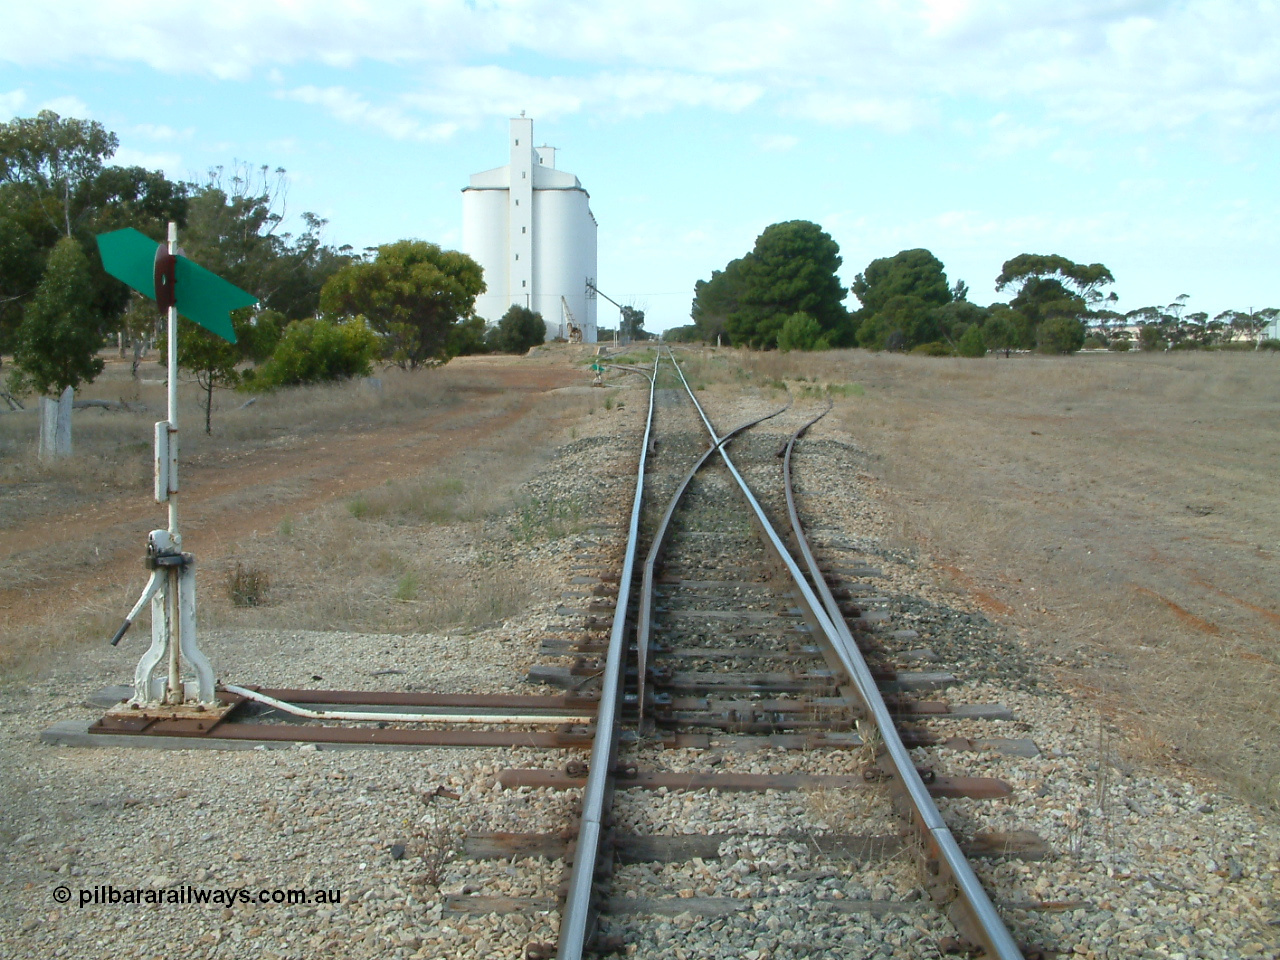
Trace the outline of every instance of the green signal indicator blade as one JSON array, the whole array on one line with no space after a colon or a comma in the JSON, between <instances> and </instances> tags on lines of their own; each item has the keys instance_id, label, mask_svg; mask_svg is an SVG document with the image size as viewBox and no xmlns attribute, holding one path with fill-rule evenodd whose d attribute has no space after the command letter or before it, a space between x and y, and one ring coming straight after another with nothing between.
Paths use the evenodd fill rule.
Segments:
<instances>
[{"instance_id":1,"label":"green signal indicator blade","mask_svg":"<svg viewBox=\"0 0 1280 960\"><path fill-rule=\"evenodd\" d=\"M128 228L97 235L96 239L104 268L108 274L122 281L132 288L154 300L155 296L154 275L154 262L158 243L136 229Z\"/></svg>"},{"instance_id":2,"label":"green signal indicator blade","mask_svg":"<svg viewBox=\"0 0 1280 960\"><path fill-rule=\"evenodd\" d=\"M174 289L179 313L218 336L232 343L237 342L230 316L231 311L258 303L257 298L183 256L179 256L176 263ZM136 229L127 228L98 235L96 239L105 271L151 299L156 299L154 270L156 251L160 245Z\"/></svg>"},{"instance_id":3,"label":"green signal indicator blade","mask_svg":"<svg viewBox=\"0 0 1280 960\"><path fill-rule=\"evenodd\" d=\"M237 342L230 316L231 311L256 304L259 299L184 257L179 256L176 265L175 291L179 313L218 336L232 343Z\"/></svg>"}]
</instances>

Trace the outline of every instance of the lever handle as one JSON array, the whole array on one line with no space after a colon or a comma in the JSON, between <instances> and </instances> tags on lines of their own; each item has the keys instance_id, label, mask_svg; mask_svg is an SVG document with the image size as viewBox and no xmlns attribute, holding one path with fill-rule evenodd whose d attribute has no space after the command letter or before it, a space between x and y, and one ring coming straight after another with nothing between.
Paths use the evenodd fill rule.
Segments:
<instances>
[{"instance_id":1,"label":"lever handle","mask_svg":"<svg viewBox=\"0 0 1280 960\"><path fill-rule=\"evenodd\" d=\"M110 641L110 645L114 647L118 644L130 627L132 622L131 620L126 619Z\"/></svg>"}]
</instances>

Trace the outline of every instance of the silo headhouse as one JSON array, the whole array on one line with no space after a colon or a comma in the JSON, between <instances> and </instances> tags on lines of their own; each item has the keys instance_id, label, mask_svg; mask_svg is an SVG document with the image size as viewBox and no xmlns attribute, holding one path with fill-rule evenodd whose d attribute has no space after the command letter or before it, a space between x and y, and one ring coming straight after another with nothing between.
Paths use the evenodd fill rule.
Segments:
<instances>
[{"instance_id":1,"label":"silo headhouse","mask_svg":"<svg viewBox=\"0 0 1280 960\"><path fill-rule=\"evenodd\" d=\"M533 121L523 116L510 120L510 164L472 175L463 193L463 250L483 267L487 291L476 299L477 313L490 322L497 322L512 304L524 306L541 314L547 326L547 337L571 337L571 323L577 327L584 342L596 342L596 299L587 287L596 281L597 224L589 206L589 195L575 175L555 168L555 147L533 145Z\"/></svg>"}]
</instances>

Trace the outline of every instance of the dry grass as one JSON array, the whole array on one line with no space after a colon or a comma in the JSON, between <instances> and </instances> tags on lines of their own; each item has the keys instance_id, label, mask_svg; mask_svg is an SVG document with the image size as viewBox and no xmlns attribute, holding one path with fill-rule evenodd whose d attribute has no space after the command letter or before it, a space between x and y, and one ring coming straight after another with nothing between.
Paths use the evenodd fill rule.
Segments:
<instances>
[{"instance_id":1,"label":"dry grass","mask_svg":"<svg viewBox=\"0 0 1280 960\"><path fill-rule=\"evenodd\" d=\"M703 366L719 365L726 380L787 383L792 390L842 390L833 420L875 457L876 471L887 481L901 539L923 546L964 593L1059 664L1068 685L1092 697L1131 732L1127 751L1196 767L1255 800L1280 805L1280 577L1275 564L1280 538L1275 479L1280 476L1280 358L1250 354L1123 355L967 360L843 352L820 354L741 354L725 350Z\"/></svg>"},{"instance_id":2,"label":"dry grass","mask_svg":"<svg viewBox=\"0 0 1280 960\"><path fill-rule=\"evenodd\" d=\"M394 369L381 373L383 388L377 391L355 382L307 386L260 395L248 408L243 405L254 396L231 391L215 391L211 436L204 433L204 416L199 388L185 379L178 390L182 464L195 467L208 459L230 460L256 450L294 443L311 437L404 423L421 417L424 406L438 410L455 405L477 391L464 372L446 367L421 376ZM161 366L145 363L136 382L129 377L129 364L109 363L100 379L77 392L77 400L94 399L125 404L117 409L89 408L75 411L73 418L73 458L49 462L37 459L38 425L35 399L28 400L26 411L0 412L0 487L15 491L52 486L55 500L91 500L103 494L137 490L146 486L150 477L153 423L166 417L166 390ZM20 497L0 498L0 523L13 522L30 513L31 504Z\"/></svg>"},{"instance_id":3,"label":"dry grass","mask_svg":"<svg viewBox=\"0 0 1280 960\"><path fill-rule=\"evenodd\" d=\"M481 536L511 540L557 533L533 516L517 491L557 447L589 422L598 397L585 388L550 389L563 379L554 356L532 366L518 359L455 364L420 374L384 371L381 391L356 383L286 391L264 397L249 408L215 414L212 439L199 432L193 396L183 396L185 484L195 493L185 498L184 523L196 555L203 626L369 630L402 633L467 629L500 621L522 610L534 594L535 576L476 551ZM124 393L134 410L77 410L74 459L44 465L34 459L34 415L0 415L0 531L11 529L0 568L0 677L13 678L55 668L66 652L111 636L143 585L137 562L148 529L163 522L163 509L150 504L150 425L163 414L163 385L131 383L126 364L80 395L114 400ZM244 579L236 569L263 574L270 591L252 590L257 603L237 605ZM136 631L147 629L145 610Z\"/></svg>"},{"instance_id":4,"label":"dry grass","mask_svg":"<svg viewBox=\"0 0 1280 960\"><path fill-rule=\"evenodd\" d=\"M532 541L573 531L544 518L519 493L520 484L545 462L561 429L561 417L536 414L512 425L482 447L466 449L410 478L391 480L301 516L287 516L273 533L239 544L235 563L273 571L271 604L251 610L237 610L220 601L203 606L201 615L213 622L244 627L282 627L392 633L418 633L473 629L497 623L521 612L538 594L538 584L530 572L480 549L492 538ZM586 400L561 407L559 413L581 418ZM557 517L573 506L560 503L552 511Z\"/></svg>"},{"instance_id":5,"label":"dry grass","mask_svg":"<svg viewBox=\"0 0 1280 960\"><path fill-rule=\"evenodd\" d=\"M341 503L291 521L291 532L241 545L242 562L260 566L271 562L274 570L271 604L247 610L230 607L219 598L202 606L202 617L213 623L240 627L330 629L388 633L421 633L470 629L498 622L520 612L534 596L534 585L505 564L487 564L459 549L459 541L470 542L481 533L474 524L446 524L430 532L415 525L354 518Z\"/></svg>"}]
</instances>

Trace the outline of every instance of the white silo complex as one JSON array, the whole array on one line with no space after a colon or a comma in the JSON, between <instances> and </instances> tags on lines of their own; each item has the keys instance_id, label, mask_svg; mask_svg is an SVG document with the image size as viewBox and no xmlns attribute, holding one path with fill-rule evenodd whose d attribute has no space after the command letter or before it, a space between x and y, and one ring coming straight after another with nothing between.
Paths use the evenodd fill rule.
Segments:
<instances>
[{"instance_id":1,"label":"white silo complex","mask_svg":"<svg viewBox=\"0 0 1280 960\"><path fill-rule=\"evenodd\" d=\"M510 164L472 175L463 193L463 250L483 267L487 291L476 299L477 314L495 323L513 303L540 312L547 325L547 337L568 336L570 318L581 330L583 342L596 342L596 300L587 283L595 284L597 225L589 206L589 196L575 175L555 169L555 147L533 147L531 119L522 117L510 120Z\"/></svg>"}]
</instances>

